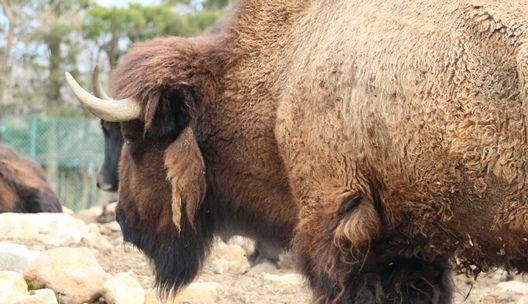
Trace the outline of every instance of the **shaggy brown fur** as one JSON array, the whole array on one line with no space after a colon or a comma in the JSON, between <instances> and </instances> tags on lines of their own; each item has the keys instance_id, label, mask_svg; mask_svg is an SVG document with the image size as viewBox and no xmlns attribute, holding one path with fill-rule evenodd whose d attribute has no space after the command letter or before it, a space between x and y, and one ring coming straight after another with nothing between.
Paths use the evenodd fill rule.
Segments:
<instances>
[{"instance_id":1,"label":"shaggy brown fur","mask_svg":"<svg viewBox=\"0 0 528 304\"><path fill-rule=\"evenodd\" d=\"M196 249L203 258L213 229L205 223L229 217L229 225L243 226L261 237L290 237L296 202L302 207L294 241L303 271L310 280L317 303L451 303L450 258L457 256L474 272L496 265L528 272L527 209L528 143L526 117L528 1L481 1L474 5L468 1L410 1L390 0L358 1L242 0L222 32L216 37L158 39L138 45L122 60L113 77L117 96L135 98L144 108L141 120L122 124L124 135L131 143L122 156L131 162L120 172L126 186L120 192L121 223L132 239L153 258L162 287L177 287L193 278L201 260L186 261L185 250ZM179 239L172 217L171 185L162 173L164 152L185 128L192 128L205 165L207 185L204 201L192 203L197 212L194 218L181 211ZM220 203L208 200L207 191L220 198ZM204 191L198 182L186 191ZM221 197L237 198L223 205Z\"/></svg>"},{"instance_id":2,"label":"shaggy brown fur","mask_svg":"<svg viewBox=\"0 0 528 304\"><path fill-rule=\"evenodd\" d=\"M0 143L0 212L21 212L25 213L46 212L61 212L62 208L58 198L49 185L43 171L37 163L30 159L19 156L10 148Z\"/></svg>"},{"instance_id":3,"label":"shaggy brown fur","mask_svg":"<svg viewBox=\"0 0 528 304\"><path fill-rule=\"evenodd\" d=\"M117 191L118 185L118 164L122 147L124 143L119 123L101 121L102 130L104 135L105 143L105 150L104 159L99 169L97 180L98 187L107 191ZM284 245L277 245L266 242L256 241L254 250L248 257L249 262L253 265L267 261L277 264L278 260L278 256L282 251ZM109 210L107 207L114 201L110 201L103 206L103 210L97 221L101 223L106 223L115 220L115 210ZM184 166L188 166L185 160L188 155L177 153L174 157L169 158L165 156L166 161L175 163L175 165ZM172 209L173 220L178 227L180 224L181 215L179 209ZM232 231L220 232L219 236L226 241L236 233L242 232L234 230ZM165 165L168 175L170 171L180 172L185 172L186 169L179 168L183 171L176 170L172 165ZM177 190L179 188L172 188L178 191L173 194L179 194L183 190ZM172 202L178 202L179 198L175 197ZM197 203L203 198L193 200ZM204 189L197 189L201 194ZM173 208L179 204L173 203ZM175 179L180 177L174 175ZM168 155L168 151L164 154ZM175 214L177 215L174 221Z\"/></svg>"}]
</instances>

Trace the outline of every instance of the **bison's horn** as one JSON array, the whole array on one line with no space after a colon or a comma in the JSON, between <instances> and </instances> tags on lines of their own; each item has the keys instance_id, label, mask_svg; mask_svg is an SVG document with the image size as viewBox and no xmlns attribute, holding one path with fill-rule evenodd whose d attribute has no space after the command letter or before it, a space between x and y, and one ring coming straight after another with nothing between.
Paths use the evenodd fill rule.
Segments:
<instances>
[{"instance_id":1,"label":"bison's horn","mask_svg":"<svg viewBox=\"0 0 528 304\"><path fill-rule=\"evenodd\" d=\"M107 100L112 100L102 87L100 82L99 79L99 69L98 65L95 65L92 76L92 83L94 95L99 98Z\"/></svg>"},{"instance_id":2,"label":"bison's horn","mask_svg":"<svg viewBox=\"0 0 528 304\"><path fill-rule=\"evenodd\" d=\"M65 73L66 80L75 95L83 106L95 116L106 121L119 122L137 119L140 115L141 110L138 104L130 99L112 100L106 100L96 97L89 93L80 86L69 72Z\"/></svg>"}]
</instances>

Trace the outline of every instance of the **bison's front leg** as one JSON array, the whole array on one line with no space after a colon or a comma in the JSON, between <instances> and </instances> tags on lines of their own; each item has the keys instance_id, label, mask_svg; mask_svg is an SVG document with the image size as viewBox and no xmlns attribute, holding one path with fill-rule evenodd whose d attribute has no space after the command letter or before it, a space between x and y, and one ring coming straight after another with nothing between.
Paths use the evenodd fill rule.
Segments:
<instances>
[{"instance_id":1,"label":"bison's front leg","mask_svg":"<svg viewBox=\"0 0 528 304\"><path fill-rule=\"evenodd\" d=\"M381 303L400 303L427 304L431 303L438 304L447 304L452 302L452 296L453 284L452 280L451 269L449 265L448 258L442 257L433 262L429 262L412 258L397 258L392 262L381 264L378 265L378 271L381 277L384 293L384 301Z\"/></svg>"},{"instance_id":2,"label":"bison's front leg","mask_svg":"<svg viewBox=\"0 0 528 304\"><path fill-rule=\"evenodd\" d=\"M337 208L332 208L333 203L323 204L307 204L313 208L307 208L301 212L301 220L296 233L295 244L302 270L309 279L313 289L315 302L323 304L366 303L397 303L424 304L428 303L443 304L451 303L452 289L450 270L446 257L432 262L415 259L398 257L384 246L382 238L382 220L370 196L362 193L348 193L340 196L341 202ZM317 209L313 206L323 206Z\"/></svg>"}]
</instances>

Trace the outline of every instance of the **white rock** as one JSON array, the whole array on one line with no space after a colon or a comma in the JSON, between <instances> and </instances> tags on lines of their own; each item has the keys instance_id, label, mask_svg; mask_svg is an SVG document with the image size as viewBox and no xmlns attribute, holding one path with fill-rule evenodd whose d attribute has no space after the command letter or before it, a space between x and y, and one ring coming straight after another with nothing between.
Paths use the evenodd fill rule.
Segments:
<instances>
[{"instance_id":1,"label":"white rock","mask_svg":"<svg viewBox=\"0 0 528 304\"><path fill-rule=\"evenodd\" d=\"M206 263L206 269L216 274L232 273L233 274L241 274L245 273L249 270L250 266L244 249L240 246L236 245L230 245L220 241L216 243L209 258L208 263Z\"/></svg>"},{"instance_id":2,"label":"white rock","mask_svg":"<svg viewBox=\"0 0 528 304\"><path fill-rule=\"evenodd\" d=\"M82 245L99 250L99 251L110 252L113 250L113 247L107 239L98 233L93 232L89 232L81 241Z\"/></svg>"},{"instance_id":3,"label":"white rock","mask_svg":"<svg viewBox=\"0 0 528 304\"><path fill-rule=\"evenodd\" d=\"M115 236L116 234L121 232L119 224L115 221L112 222L99 225L100 231L101 234L109 236Z\"/></svg>"},{"instance_id":4,"label":"white rock","mask_svg":"<svg viewBox=\"0 0 528 304\"><path fill-rule=\"evenodd\" d=\"M255 248L255 242L251 239L240 236L232 236L227 243L228 245L232 245L239 246L245 251L246 255L247 256L251 255L254 252Z\"/></svg>"},{"instance_id":5,"label":"white rock","mask_svg":"<svg viewBox=\"0 0 528 304\"><path fill-rule=\"evenodd\" d=\"M263 279L270 281L279 283L284 284L299 285L303 285L305 282L302 276L302 275L294 273L283 274L279 275L275 274L263 273L262 275Z\"/></svg>"},{"instance_id":6,"label":"white rock","mask_svg":"<svg viewBox=\"0 0 528 304\"><path fill-rule=\"evenodd\" d=\"M57 299L55 294L53 290L49 289L41 289L35 290L30 291L28 295L20 296L14 300L13 304L58 304Z\"/></svg>"},{"instance_id":7,"label":"white rock","mask_svg":"<svg viewBox=\"0 0 528 304\"><path fill-rule=\"evenodd\" d=\"M19 239L32 240L55 246L64 246L76 244L87 234L88 230L86 225L80 220L76 219L69 215L62 213L40 213L32 214L10 213L2 213L0 216L0 235L4 239Z\"/></svg>"},{"instance_id":8,"label":"white rock","mask_svg":"<svg viewBox=\"0 0 528 304\"><path fill-rule=\"evenodd\" d=\"M120 232L121 230L121 228L118 222L117 221L113 221L113 222L108 223L103 226L107 227L110 230L114 232Z\"/></svg>"},{"instance_id":9,"label":"white rock","mask_svg":"<svg viewBox=\"0 0 528 304\"><path fill-rule=\"evenodd\" d=\"M260 263L252 267L250 271L254 273L276 273L280 271L277 268L277 266L267 261Z\"/></svg>"},{"instance_id":10,"label":"white rock","mask_svg":"<svg viewBox=\"0 0 528 304\"><path fill-rule=\"evenodd\" d=\"M296 269L297 262L296 261L296 257L293 253L292 251L286 251L279 255L279 259L278 266L282 269Z\"/></svg>"},{"instance_id":11,"label":"white rock","mask_svg":"<svg viewBox=\"0 0 528 304\"><path fill-rule=\"evenodd\" d=\"M12 303L18 296L22 296L27 294L27 285L22 275L16 272L8 271L0 271L0 303L4 304Z\"/></svg>"},{"instance_id":12,"label":"white rock","mask_svg":"<svg viewBox=\"0 0 528 304\"><path fill-rule=\"evenodd\" d=\"M26 268L40 253L40 251L28 250L26 246L15 244L10 243L0 242L0 271L14 271L20 273L22 273Z\"/></svg>"},{"instance_id":13,"label":"white rock","mask_svg":"<svg viewBox=\"0 0 528 304\"><path fill-rule=\"evenodd\" d=\"M101 214L102 210L102 206L95 206L88 209L84 209L79 211L74 214L75 217L87 223L94 223L97 221L97 217Z\"/></svg>"},{"instance_id":14,"label":"white rock","mask_svg":"<svg viewBox=\"0 0 528 304\"><path fill-rule=\"evenodd\" d=\"M202 303L213 303L217 302L218 292L224 287L218 283L214 282L194 282L189 285L176 296L176 301L183 302Z\"/></svg>"},{"instance_id":15,"label":"white rock","mask_svg":"<svg viewBox=\"0 0 528 304\"><path fill-rule=\"evenodd\" d=\"M108 223L116 220L116 212L117 202L112 202L114 203L109 203L103 206L102 211L102 213L97 217L97 221L100 223Z\"/></svg>"},{"instance_id":16,"label":"white rock","mask_svg":"<svg viewBox=\"0 0 528 304\"><path fill-rule=\"evenodd\" d=\"M88 230L89 232L98 233L100 234L101 232L101 228L100 230L99 224L93 223L89 223L88 225L87 223Z\"/></svg>"},{"instance_id":17,"label":"white rock","mask_svg":"<svg viewBox=\"0 0 528 304\"><path fill-rule=\"evenodd\" d=\"M102 294L106 302L110 304L143 304L145 300L145 295L144 291L142 287L132 276L127 273L120 273L110 278L104 283Z\"/></svg>"},{"instance_id":18,"label":"white rock","mask_svg":"<svg viewBox=\"0 0 528 304\"><path fill-rule=\"evenodd\" d=\"M34 261L30 264L24 273L24 277L28 283L35 288L48 288L52 289L59 294L60 302L66 304L75 304L95 301L101 294L103 284L109 276L101 267L90 250L82 247L78 248L72 248L62 247L45 251Z\"/></svg>"},{"instance_id":19,"label":"white rock","mask_svg":"<svg viewBox=\"0 0 528 304\"><path fill-rule=\"evenodd\" d=\"M76 213L73 210L64 206L62 206L62 212L69 215L73 215Z\"/></svg>"},{"instance_id":20,"label":"white rock","mask_svg":"<svg viewBox=\"0 0 528 304\"><path fill-rule=\"evenodd\" d=\"M498 284L497 283L496 289L500 292L514 292L522 294L528 294L528 284L523 282L517 281L510 281L506 282L502 282Z\"/></svg>"}]
</instances>

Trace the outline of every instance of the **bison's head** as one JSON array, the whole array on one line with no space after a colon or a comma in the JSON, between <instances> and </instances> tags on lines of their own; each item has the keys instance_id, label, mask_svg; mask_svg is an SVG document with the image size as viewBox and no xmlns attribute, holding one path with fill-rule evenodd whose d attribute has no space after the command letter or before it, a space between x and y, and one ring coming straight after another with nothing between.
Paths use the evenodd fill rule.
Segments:
<instances>
[{"instance_id":1,"label":"bison's head","mask_svg":"<svg viewBox=\"0 0 528 304\"><path fill-rule=\"evenodd\" d=\"M104 137L104 157L97 174L96 179L97 187L102 190L113 192L117 191L119 182L118 171L118 165L121 151L124 141L121 132L120 122L115 122L100 120L101 127ZM96 97L107 100L111 103L111 99L101 86L99 80L99 70L96 65L92 77L93 90Z\"/></svg>"},{"instance_id":2,"label":"bison's head","mask_svg":"<svg viewBox=\"0 0 528 304\"><path fill-rule=\"evenodd\" d=\"M102 190L113 192L117 191L119 183L118 170L118 165L121 151L124 141L121 132L120 124L115 122L110 122L101 120L101 127L104 137L104 157L97 174L96 179L97 187Z\"/></svg>"},{"instance_id":3,"label":"bison's head","mask_svg":"<svg viewBox=\"0 0 528 304\"><path fill-rule=\"evenodd\" d=\"M203 96L193 77L199 74L176 66L178 62L188 63L193 58L173 58L181 53L181 49L174 50L169 47L178 47L178 42L164 40L147 43L135 48L120 64L115 73L114 83L116 95L125 98L118 100L106 100L91 95L82 89L69 74L65 75L68 82L84 107L102 120L120 122L122 135L125 143L121 152L119 170L119 202L116 212L116 216L121 226L125 240L134 244L150 257L155 267L157 282L162 291L176 290L194 278L212 240L212 215L204 201L206 189L205 166L196 136L197 129L196 112ZM180 70L184 76L177 79L169 78Z\"/></svg>"}]
</instances>

